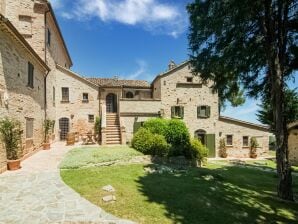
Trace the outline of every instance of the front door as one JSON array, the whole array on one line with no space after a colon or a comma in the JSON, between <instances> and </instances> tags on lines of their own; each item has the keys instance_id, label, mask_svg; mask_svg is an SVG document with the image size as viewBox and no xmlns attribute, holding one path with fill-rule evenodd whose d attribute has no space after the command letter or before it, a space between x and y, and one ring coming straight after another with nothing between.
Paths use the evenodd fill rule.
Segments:
<instances>
[{"instance_id":1,"label":"front door","mask_svg":"<svg viewBox=\"0 0 298 224\"><path fill-rule=\"evenodd\" d=\"M106 100L106 107L107 113L117 113L117 96L114 94L111 93L107 95Z\"/></svg>"},{"instance_id":2,"label":"front door","mask_svg":"<svg viewBox=\"0 0 298 224\"><path fill-rule=\"evenodd\" d=\"M59 118L59 122L60 136L60 140L62 141L66 140L67 135L69 131L69 119L67 118L61 118L60 120Z\"/></svg>"}]
</instances>

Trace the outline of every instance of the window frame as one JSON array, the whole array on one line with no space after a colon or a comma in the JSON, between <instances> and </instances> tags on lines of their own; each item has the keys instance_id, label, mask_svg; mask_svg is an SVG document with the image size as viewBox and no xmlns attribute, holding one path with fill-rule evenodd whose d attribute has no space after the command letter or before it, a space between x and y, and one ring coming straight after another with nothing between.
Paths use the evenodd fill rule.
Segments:
<instances>
[{"instance_id":1,"label":"window frame","mask_svg":"<svg viewBox=\"0 0 298 224\"><path fill-rule=\"evenodd\" d=\"M186 82L189 83L193 83L193 77L186 77Z\"/></svg>"},{"instance_id":2,"label":"window frame","mask_svg":"<svg viewBox=\"0 0 298 224\"><path fill-rule=\"evenodd\" d=\"M233 146L233 135L232 134L228 134L227 136L226 134L226 145L229 146ZM231 144L229 144L228 139L228 137L231 137Z\"/></svg>"},{"instance_id":3,"label":"window frame","mask_svg":"<svg viewBox=\"0 0 298 224\"><path fill-rule=\"evenodd\" d=\"M249 136L242 136L242 147L246 148L249 147ZM244 142L244 139L247 138L247 143L245 146Z\"/></svg>"},{"instance_id":4,"label":"window frame","mask_svg":"<svg viewBox=\"0 0 298 224\"><path fill-rule=\"evenodd\" d=\"M210 118L211 114L211 107L207 105L201 105L197 107L197 118ZM203 114L202 115L203 108L206 108L204 109L205 113Z\"/></svg>"},{"instance_id":5,"label":"window frame","mask_svg":"<svg viewBox=\"0 0 298 224\"><path fill-rule=\"evenodd\" d=\"M90 123L94 123L95 122L95 118L94 114L88 114L88 122Z\"/></svg>"},{"instance_id":6,"label":"window frame","mask_svg":"<svg viewBox=\"0 0 298 224\"><path fill-rule=\"evenodd\" d=\"M26 75L28 75L27 79L28 77L27 87L31 88L32 90L34 87L34 65L30 62L28 62L28 74Z\"/></svg>"},{"instance_id":7,"label":"window frame","mask_svg":"<svg viewBox=\"0 0 298 224\"><path fill-rule=\"evenodd\" d=\"M184 107L182 106L172 106L171 109L171 118L182 119L184 118Z\"/></svg>"},{"instance_id":8,"label":"window frame","mask_svg":"<svg viewBox=\"0 0 298 224\"><path fill-rule=\"evenodd\" d=\"M70 102L69 101L69 94L70 96L69 91L69 87L61 87L61 94L62 92L61 98L61 102L66 103ZM65 95L64 97L64 93L63 90L66 90L67 88L67 100Z\"/></svg>"},{"instance_id":9,"label":"window frame","mask_svg":"<svg viewBox=\"0 0 298 224\"><path fill-rule=\"evenodd\" d=\"M85 92L85 93L82 94L82 102L87 103L89 102L89 94ZM85 98L84 95L85 96L87 96L86 100Z\"/></svg>"},{"instance_id":10,"label":"window frame","mask_svg":"<svg viewBox=\"0 0 298 224\"><path fill-rule=\"evenodd\" d=\"M128 99L133 99L134 97L134 96L133 92L129 91L128 90L125 94L125 98ZM128 94L131 94L132 97L128 97Z\"/></svg>"},{"instance_id":11,"label":"window frame","mask_svg":"<svg viewBox=\"0 0 298 224\"><path fill-rule=\"evenodd\" d=\"M51 45L51 35L52 35L50 30L48 27L47 32L47 43L50 47Z\"/></svg>"}]
</instances>

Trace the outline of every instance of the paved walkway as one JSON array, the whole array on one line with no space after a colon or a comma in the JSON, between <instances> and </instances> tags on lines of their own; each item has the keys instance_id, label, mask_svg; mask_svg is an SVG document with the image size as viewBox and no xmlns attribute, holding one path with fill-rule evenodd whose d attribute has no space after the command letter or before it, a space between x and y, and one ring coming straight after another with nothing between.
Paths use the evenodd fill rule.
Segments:
<instances>
[{"instance_id":1,"label":"paved walkway","mask_svg":"<svg viewBox=\"0 0 298 224\"><path fill-rule=\"evenodd\" d=\"M59 142L52 145L52 149L48 151L41 151L36 154L22 163L22 169L14 172L8 171L0 175L0 224L29 224L62 223L81 224L85 223L94 224L131 224L132 222L125 220L121 220L107 213L101 209L83 198L77 193L64 184L60 177L58 166L64 156L72 147L66 147L64 143Z\"/></svg>"}]
</instances>

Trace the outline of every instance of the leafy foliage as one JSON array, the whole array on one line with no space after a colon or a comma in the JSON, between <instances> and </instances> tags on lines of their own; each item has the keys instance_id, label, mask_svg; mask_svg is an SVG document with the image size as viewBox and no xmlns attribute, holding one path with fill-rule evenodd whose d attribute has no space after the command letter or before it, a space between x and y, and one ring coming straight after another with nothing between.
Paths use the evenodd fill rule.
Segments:
<instances>
[{"instance_id":1,"label":"leafy foliage","mask_svg":"<svg viewBox=\"0 0 298 224\"><path fill-rule=\"evenodd\" d=\"M257 156L257 148L259 145L256 138L254 137L253 136L250 140L250 157L252 158L256 158Z\"/></svg>"},{"instance_id":2,"label":"leafy foliage","mask_svg":"<svg viewBox=\"0 0 298 224\"><path fill-rule=\"evenodd\" d=\"M223 158L227 158L228 154L227 156L226 142L224 138L221 138L219 142L219 156Z\"/></svg>"},{"instance_id":3,"label":"leafy foliage","mask_svg":"<svg viewBox=\"0 0 298 224\"><path fill-rule=\"evenodd\" d=\"M206 161L206 159L208 156L208 151L209 151L207 147L203 145L199 139L191 139L191 147L192 157L197 160L201 162L201 163Z\"/></svg>"},{"instance_id":4,"label":"leafy foliage","mask_svg":"<svg viewBox=\"0 0 298 224\"><path fill-rule=\"evenodd\" d=\"M46 119L44 122L44 141L45 143L49 143L49 136L52 130L52 128L54 124L52 120Z\"/></svg>"},{"instance_id":5,"label":"leafy foliage","mask_svg":"<svg viewBox=\"0 0 298 224\"><path fill-rule=\"evenodd\" d=\"M287 124L288 124L297 120L298 120L298 94L297 89L292 90L288 89L287 89L285 93L285 100L288 104L285 104L285 108L284 112L287 116L286 117L287 121L286 119ZM273 108L269 98L268 97L264 97L262 101L261 108L257 113L258 120L262 123L270 126L272 131L274 131L274 127Z\"/></svg>"},{"instance_id":6,"label":"leafy foliage","mask_svg":"<svg viewBox=\"0 0 298 224\"><path fill-rule=\"evenodd\" d=\"M142 154L150 155L167 156L169 152L170 145L166 142L166 139L161 135L151 133L150 131L144 128L140 128L135 134L132 140L132 147L138 151L144 153Z\"/></svg>"},{"instance_id":7,"label":"leafy foliage","mask_svg":"<svg viewBox=\"0 0 298 224\"><path fill-rule=\"evenodd\" d=\"M145 128L151 132L155 134L159 134L165 136L167 131L169 120L160 118L153 118L146 121L143 126Z\"/></svg>"},{"instance_id":8,"label":"leafy foliage","mask_svg":"<svg viewBox=\"0 0 298 224\"><path fill-rule=\"evenodd\" d=\"M16 160L22 157L21 135L21 126L20 122L9 118L5 118L0 121L0 131L2 139L5 145L7 155L7 159L12 160Z\"/></svg>"}]
</instances>

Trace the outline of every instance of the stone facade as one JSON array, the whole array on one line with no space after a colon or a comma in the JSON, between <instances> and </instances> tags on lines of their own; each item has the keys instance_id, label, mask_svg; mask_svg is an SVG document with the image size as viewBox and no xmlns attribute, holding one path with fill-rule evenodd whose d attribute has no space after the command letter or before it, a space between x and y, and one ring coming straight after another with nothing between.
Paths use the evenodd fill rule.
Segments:
<instances>
[{"instance_id":1,"label":"stone facade","mask_svg":"<svg viewBox=\"0 0 298 224\"><path fill-rule=\"evenodd\" d=\"M1 42L0 49L0 118L7 117L13 118L21 122L23 132L22 139L23 154L25 156L40 148L44 140L43 131L43 125L45 113L45 88L44 81L48 68L41 60L37 55L32 54L32 48L21 38L17 36L7 23L1 21L0 30L0 38ZM34 66L33 79L33 87L28 86L28 66L29 61ZM6 166L5 150L1 141L0 164L0 171ZM29 119L32 123L32 136L29 137L26 127Z\"/></svg>"},{"instance_id":2,"label":"stone facade","mask_svg":"<svg viewBox=\"0 0 298 224\"><path fill-rule=\"evenodd\" d=\"M298 122L295 123L291 124L290 123L289 134L288 140L289 154L289 158L291 165L298 166Z\"/></svg>"}]
</instances>

